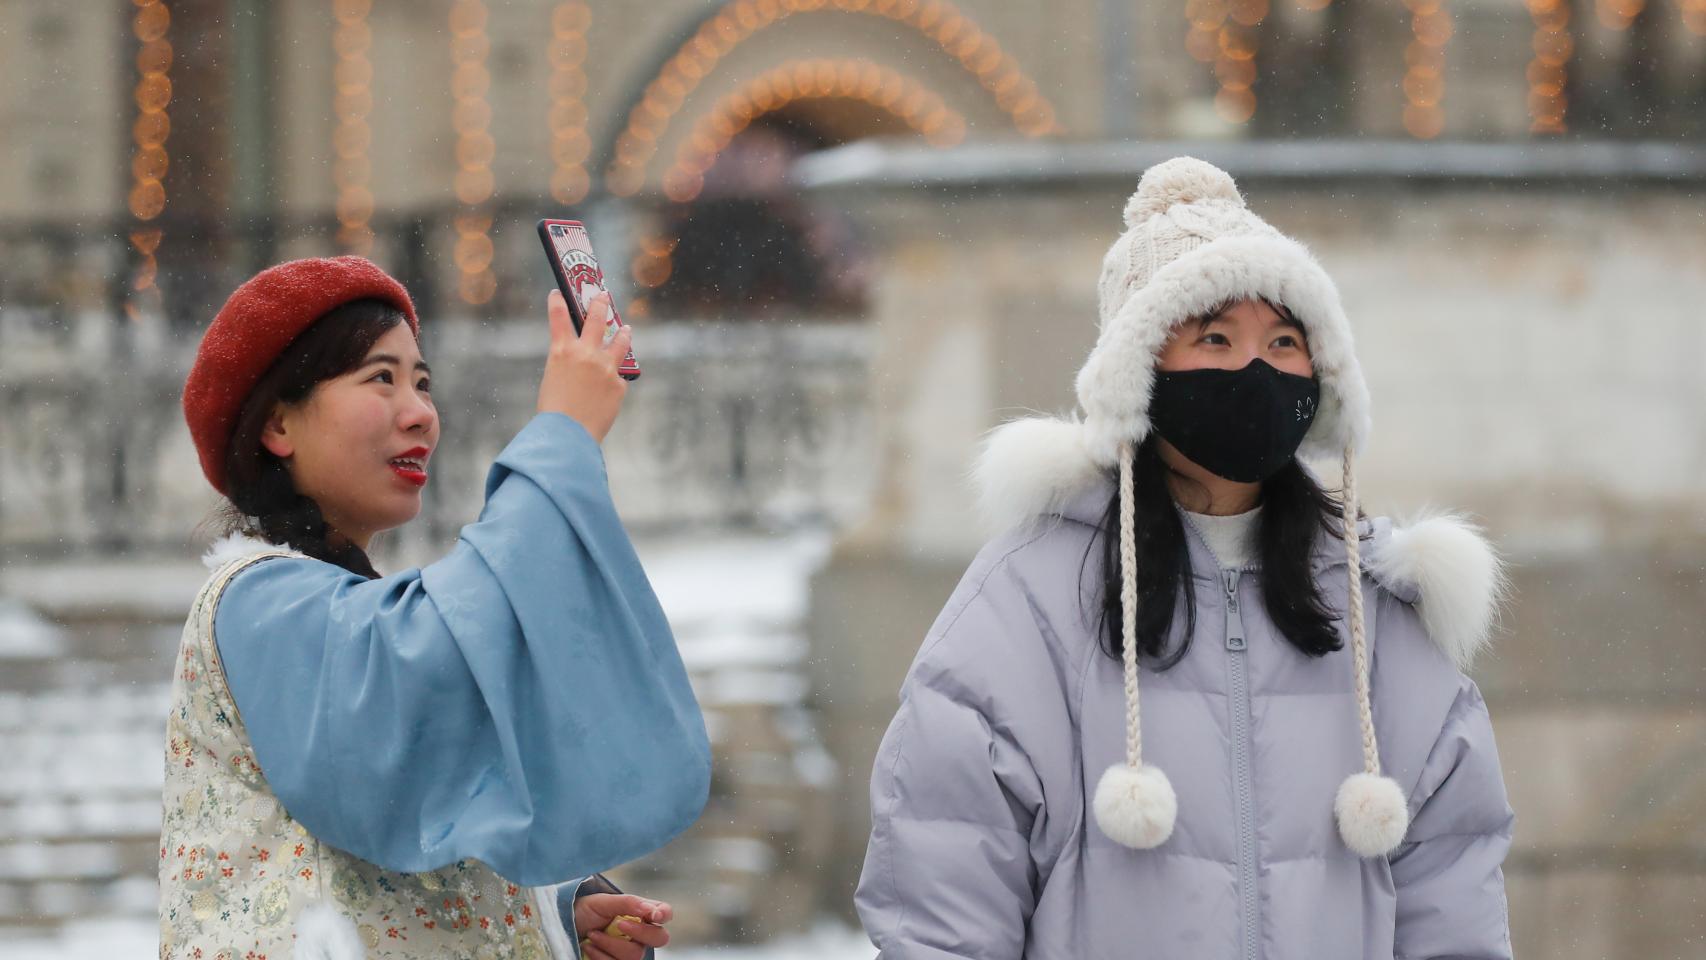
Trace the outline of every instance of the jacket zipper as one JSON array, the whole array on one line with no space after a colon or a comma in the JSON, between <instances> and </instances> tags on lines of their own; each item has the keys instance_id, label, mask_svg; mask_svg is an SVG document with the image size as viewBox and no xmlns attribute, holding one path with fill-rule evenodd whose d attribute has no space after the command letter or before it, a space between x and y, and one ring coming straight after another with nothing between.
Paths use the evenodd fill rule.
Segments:
<instances>
[{"instance_id":1,"label":"jacket zipper","mask_svg":"<svg viewBox=\"0 0 1706 960\"><path fill-rule=\"evenodd\" d=\"M1242 902L1242 940L1244 960L1258 960L1259 900L1256 882L1256 855L1251 758L1251 739L1252 710L1248 686L1247 641L1238 597L1239 569L1222 570L1222 584L1227 600L1225 643L1228 653L1229 701L1237 811L1239 885Z\"/></svg>"}]
</instances>

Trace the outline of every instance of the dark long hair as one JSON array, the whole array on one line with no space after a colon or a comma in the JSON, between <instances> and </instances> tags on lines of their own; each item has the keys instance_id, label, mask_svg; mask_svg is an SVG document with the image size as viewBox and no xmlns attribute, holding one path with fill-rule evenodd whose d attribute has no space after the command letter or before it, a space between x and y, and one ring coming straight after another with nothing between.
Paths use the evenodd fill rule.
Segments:
<instances>
[{"instance_id":1,"label":"dark long hair","mask_svg":"<svg viewBox=\"0 0 1706 960\"><path fill-rule=\"evenodd\" d=\"M1326 606L1312 572L1312 554L1320 532L1340 536L1341 501L1323 489L1295 458L1262 485L1262 511L1258 532L1263 594L1269 618L1292 645L1309 656L1321 656L1341 648L1342 644L1334 625L1337 616ZM1153 433L1135 450L1133 472L1137 603L1136 634L1139 655L1151 661L1152 669L1165 670L1180 662L1188 652L1196 620L1186 531L1168 482L1169 469L1161 458L1158 439ZM1123 654L1118 482L1101 522L1101 596L1097 599L1104 650L1117 661ZM1166 650L1179 599L1185 603L1185 629L1176 650Z\"/></svg>"},{"instance_id":2,"label":"dark long hair","mask_svg":"<svg viewBox=\"0 0 1706 960\"><path fill-rule=\"evenodd\" d=\"M279 403L290 406L304 402L318 384L356 369L382 335L406 320L403 313L388 303L371 298L349 302L329 311L292 342L252 389L237 419L225 461L230 508L224 518L226 531L253 534L372 579L379 576L364 550L331 530L315 500L298 492L284 462L265 449L260 441L267 421Z\"/></svg>"}]
</instances>

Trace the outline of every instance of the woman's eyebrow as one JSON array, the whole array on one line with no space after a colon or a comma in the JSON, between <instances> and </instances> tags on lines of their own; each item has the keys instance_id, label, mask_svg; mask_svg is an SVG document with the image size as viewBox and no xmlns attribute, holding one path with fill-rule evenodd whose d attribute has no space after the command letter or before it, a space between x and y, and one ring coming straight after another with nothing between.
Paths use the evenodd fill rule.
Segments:
<instances>
[{"instance_id":1,"label":"woman's eyebrow","mask_svg":"<svg viewBox=\"0 0 1706 960\"><path fill-rule=\"evenodd\" d=\"M1275 325L1293 328L1295 330L1300 333L1308 333L1301 322L1288 312L1282 311L1276 311L1277 321Z\"/></svg>"},{"instance_id":2,"label":"woman's eyebrow","mask_svg":"<svg viewBox=\"0 0 1706 960\"><path fill-rule=\"evenodd\" d=\"M374 354L367 358L362 366L366 366L383 363L394 366L402 366L402 361L398 357L388 354ZM430 374L431 370L429 365L423 361L416 361L415 369Z\"/></svg>"}]
</instances>

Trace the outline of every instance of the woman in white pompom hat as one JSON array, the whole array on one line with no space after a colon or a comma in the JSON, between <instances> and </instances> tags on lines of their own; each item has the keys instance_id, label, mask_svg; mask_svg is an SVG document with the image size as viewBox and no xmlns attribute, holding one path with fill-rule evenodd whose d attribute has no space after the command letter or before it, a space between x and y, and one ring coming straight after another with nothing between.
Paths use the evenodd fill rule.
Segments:
<instances>
[{"instance_id":1,"label":"woman in white pompom hat","mask_svg":"<svg viewBox=\"0 0 1706 960\"><path fill-rule=\"evenodd\" d=\"M1498 558L1469 524L1446 516L1401 528L1358 511L1352 459L1370 432L1369 400L1337 289L1308 251L1249 211L1230 176L1206 162L1179 157L1149 169L1124 211L1125 231L1105 257L1100 282L1100 338L1076 381L1081 418L1015 420L992 433L975 471L986 512L1003 533L979 555L923 644L874 767L872 838L856 901L867 931L886 958L1239 958L1509 957L1502 868L1513 825L1486 707L1464 671L1487 639L1502 586ZM1325 490L1299 456L1341 459L1344 484Z\"/></svg>"}]
</instances>

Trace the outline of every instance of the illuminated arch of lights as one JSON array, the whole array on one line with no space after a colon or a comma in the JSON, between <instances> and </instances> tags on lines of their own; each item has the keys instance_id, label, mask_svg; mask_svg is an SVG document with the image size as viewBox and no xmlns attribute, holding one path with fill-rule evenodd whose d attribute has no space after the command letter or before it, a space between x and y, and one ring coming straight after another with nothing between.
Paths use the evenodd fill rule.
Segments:
<instances>
[{"instance_id":1,"label":"illuminated arch of lights","mask_svg":"<svg viewBox=\"0 0 1706 960\"><path fill-rule=\"evenodd\" d=\"M858 101L898 118L931 144L946 147L962 141L968 128L966 118L946 104L942 97L917 82L866 58L791 60L768 71L721 98L684 141L673 164L663 177L664 192L675 202L690 202L700 194L706 173L729 143L755 120L799 101L833 99ZM679 239L665 236L643 238L629 270L637 286L647 289L660 287L672 273L671 255ZM647 301L641 297L634 302L643 309Z\"/></svg>"},{"instance_id":2,"label":"illuminated arch of lights","mask_svg":"<svg viewBox=\"0 0 1706 960\"><path fill-rule=\"evenodd\" d=\"M1596 0L1595 9L1597 18L1602 25L1612 30L1623 31L1630 27L1635 17L1641 13L1647 4L1647 0Z\"/></svg>"},{"instance_id":3,"label":"illuminated arch of lights","mask_svg":"<svg viewBox=\"0 0 1706 960\"><path fill-rule=\"evenodd\" d=\"M1562 0L1526 0L1526 6L1535 24L1532 45L1533 58L1526 71L1529 86L1528 105L1532 119L1531 132L1544 134L1563 134L1566 130L1568 62L1574 51L1574 41L1569 27L1571 16L1569 5Z\"/></svg>"},{"instance_id":4,"label":"illuminated arch of lights","mask_svg":"<svg viewBox=\"0 0 1706 960\"><path fill-rule=\"evenodd\" d=\"M484 207L494 194L495 182L492 167L496 143L488 130L493 114L488 97L491 78L486 64L491 49L487 31L487 5L479 0L454 0L449 17L452 60L451 89L454 100L452 119L456 135L454 191L458 200L466 209L455 218L457 239L452 257L459 274L458 294L464 302L475 305L487 303L495 293L496 281L492 266L495 250L490 234L494 218Z\"/></svg>"},{"instance_id":5,"label":"illuminated arch of lights","mask_svg":"<svg viewBox=\"0 0 1706 960\"><path fill-rule=\"evenodd\" d=\"M139 46L136 61L139 78L133 92L138 114L133 126L132 186L128 198L128 209L138 223L128 238L140 257L132 285L138 294L155 288L158 271L156 255L163 236L161 228L145 226L162 215L167 201L163 182L170 162L165 146L171 129L167 108L173 95L169 71L174 53L167 36L171 21L170 11L162 0L135 0L136 11L131 25Z\"/></svg>"},{"instance_id":6,"label":"illuminated arch of lights","mask_svg":"<svg viewBox=\"0 0 1706 960\"><path fill-rule=\"evenodd\" d=\"M1680 5L1684 24L1694 35L1706 36L1706 0L1682 0Z\"/></svg>"},{"instance_id":7,"label":"illuminated arch of lights","mask_svg":"<svg viewBox=\"0 0 1706 960\"><path fill-rule=\"evenodd\" d=\"M1652 0L1596 0L1595 11L1600 24L1612 30L1623 31L1630 27L1636 17L1641 14ZM1706 35L1706 0L1679 0L1678 7L1685 27L1697 35Z\"/></svg>"},{"instance_id":8,"label":"illuminated arch of lights","mask_svg":"<svg viewBox=\"0 0 1706 960\"><path fill-rule=\"evenodd\" d=\"M585 0L566 0L556 5L552 17L552 37L548 50L550 69L549 89L551 104L548 120L551 137L550 153L553 165L550 187L553 199L567 206L583 200L591 189L586 164L592 146L586 130L588 113L584 101L587 85L584 63L588 48L587 35L591 20L591 10Z\"/></svg>"},{"instance_id":9,"label":"illuminated arch of lights","mask_svg":"<svg viewBox=\"0 0 1706 960\"><path fill-rule=\"evenodd\" d=\"M692 38L683 43L647 86L639 103L630 112L623 132L617 138L614 158L606 171L606 185L614 195L631 196L644 185L644 169L657 151L662 134L690 95L723 57L753 34L795 14L820 11L835 11L881 17L909 26L928 37L979 79L1021 133L1034 138L1058 132L1054 109L1034 83L994 39L946 0L732 0L704 22Z\"/></svg>"},{"instance_id":10,"label":"illuminated arch of lights","mask_svg":"<svg viewBox=\"0 0 1706 960\"><path fill-rule=\"evenodd\" d=\"M1257 28L1266 18L1270 10L1268 0L1188 0L1185 14L1191 25L1186 40L1186 52L1201 63L1212 63L1219 88L1215 98L1215 112L1226 122L1238 124L1245 123L1255 115L1257 100L1253 89L1257 76L1255 59L1259 44Z\"/></svg>"},{"instance_id":11,"label":"illuminated arch of lights","mask_svg":"<svg viewBox=\"0 0 1706 960\"><path fill-rule=\"evenodd\" d=\"M373 234L370 223L374 210L374 197L371 188L371 131L369 119L373 106L373 67L368 55L373 38L368 21L372 0L335 0L333 46L337 59L334 69L334 113L335 117L333 178L337 189L335 213L339 223L338 243L350 252L366 255L372 250Z\"/></svg>"},{"instance_id":12,"label":"illuminated arch of lights","mask_svg":"<svg viewBox=\"0 0 1706 960\"><path fill-rule=\"evenodd\" d=\"M1411 13L1413 38L1405 51L1406 72L1401 84L1406 101L1402 117L1405 129L1413 137L1424 140L1435 139L1444 130L1445 48L1456 30L1444 0L1404 0Z\"/></svg>"},{"instance_id":13,"label":"illuminated arch of lights","mask_svg":"<svg viewBox=\"0 0 1706 960\"><path fill-rule=\"evenodd\" d=\"M663 177L665 195L678 202L692 201L703 187L703 177L732 139L757 118L800 100L823 99L856 100L894 115L935 146L950 146L964 139L967 118L947 106L941 97L917 82L868 59L797 59L775 67L722 98L696 125L679 150L677 161Z\"/></svg>"}]
</instances>

